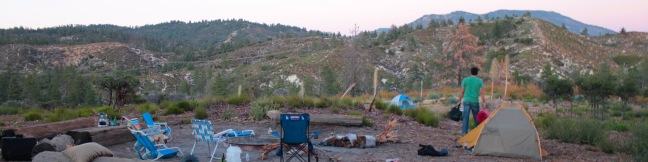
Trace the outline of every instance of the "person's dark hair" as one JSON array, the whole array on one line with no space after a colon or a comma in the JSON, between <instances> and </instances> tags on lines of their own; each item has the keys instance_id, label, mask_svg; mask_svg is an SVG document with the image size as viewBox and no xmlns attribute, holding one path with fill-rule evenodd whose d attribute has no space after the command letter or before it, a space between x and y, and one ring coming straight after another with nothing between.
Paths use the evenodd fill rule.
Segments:
<instances>
[{"instance_id":1,"label":"person's dark hair","mask_svg":"<svg viewBox=\"0 0 648 162\"><path fill-rule=\"evenodd\" d=\"M472 67L470 70L472 75L478 75L479 69L478 67Z\"/></svg>"}]
</instances>

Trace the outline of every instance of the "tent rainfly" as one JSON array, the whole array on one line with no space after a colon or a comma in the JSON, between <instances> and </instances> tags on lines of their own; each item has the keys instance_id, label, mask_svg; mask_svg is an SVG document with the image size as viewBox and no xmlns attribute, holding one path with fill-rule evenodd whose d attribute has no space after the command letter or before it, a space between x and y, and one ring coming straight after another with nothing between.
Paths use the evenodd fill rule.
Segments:
<instances>
[{"instance_id":1,"label":"tent rainfly","mask_svg":"<svg viewBox=\"0 0 648 162\"><path fill-rule=\"evenodd\" d=\"M413 101L412 101L410 97L402 93L396 96L391 100L391 104L398 106L401 109L410 109L415 107L415 105Z\"/></svg>"},{"instance_id":2,"label":"tent rainfly","mask_svg":"<svg viewBox=\"0 0 648 162\"><path fill-rule=\"evenodd\" d=\"M520 104L503 103L500 107L493 111L489 118L483 122L464 136L458 139L458 143L466 147L473 148L473 155L487 155L509 157L515 157L532 158L538 160L542 160L542 156L547 152L541 148L539 135L533 123L531 116L524 110Z\"/></svg>"}]
</instances>

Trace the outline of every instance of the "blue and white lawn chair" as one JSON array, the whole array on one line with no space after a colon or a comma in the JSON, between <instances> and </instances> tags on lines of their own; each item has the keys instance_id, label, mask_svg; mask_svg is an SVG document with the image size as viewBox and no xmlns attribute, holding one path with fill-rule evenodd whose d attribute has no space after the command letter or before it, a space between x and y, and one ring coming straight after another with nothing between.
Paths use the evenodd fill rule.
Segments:
<instances>
[{"instance_id":1,"label":"blue and white lawn chair","mask_svg":"<svg viewBox=\"0 0 648 162\"><path fill-rule=\"evenodd\" d=\"M153 120L153 116L150 113L146 112L142 114L142 118L143 118L147 126L147 127L151 128L155 127L159 127L163 132L162 132L168 139L169 141L172 137L172 130L168 125L166 122L156 122Z\"/></svg>"},{"instance_id":2,"label":"blue and white lawn chair","mask_svg":"<svg viewBox=\"0 0 648 162\"><path fill-rule=\"evenodd\" d=\"M169 158L177 156L182 157L183 155L182 151L177 147L168 147L164 144L155 144L143 131L131 130L132 134L136 140L136 141L133 147L139 158L143 160L151 160L156 161L154 160Z\"/></svg>"},{"instance_id":3,"label":"blue and white lawn chair","mask_svg":"<svg viewBox=\"0 0 648 162\"><path fill-rule=\"evenodd\" d=\"M214 159L214 154L215 154L219 144L226 140L228 138L224 135L234 131L231 129L229 129L216 134L214 134L213 129L212 122L208 120L193 119L192 122L192 133L195 137L195 141L192 147L190 154L193 155L194 150L198 142L206 142L208 146L208 151L211 152L210 157L210 162ZM211 149L211 143L215 143L215 147L213 151L209 150Z\"/></svg>"}]
</instances>

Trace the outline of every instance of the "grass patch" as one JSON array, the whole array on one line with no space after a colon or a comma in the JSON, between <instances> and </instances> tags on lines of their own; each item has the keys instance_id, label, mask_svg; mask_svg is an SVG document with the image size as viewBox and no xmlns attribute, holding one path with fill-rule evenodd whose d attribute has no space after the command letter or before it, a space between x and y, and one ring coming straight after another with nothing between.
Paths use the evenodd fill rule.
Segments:
<instances>
[{"instance_id":1,"label":"grass patch","mask_svg":"<svg viewBox=\"0 0 648 162\"><path fill-rule=\"evenodd\" d=\"M208 114L205 108L203 107L199 107L195 109L194 114L194 118L199 119L206 119L208 118Z\"/></svg>"},{"instance_id":2,"label":"grass patch","mask_svg":"<svg viewBox=\"0 0 648 162\"><path fill-rule=\"evenodd\" d=\"M184 113L184 110L176 106L172 106L174 107L170 107L165 109L165 113L163 114L168 115L175 115Z\"/></svg>"},{"instance_id":3,"label":"grass patch","mask_svg":"<svg viewBox=\"0 0 648 162\"><path fill-rule=\"evenodd\" d=\"M402 115L403 113L404 112L400 109L401 108L395 105L390 105L388 109L387 108L387 112L397 115Z\"/></svg>"},{"instance_id":4,"label":"grass patch","mask_svg":"<svg viewBox=\"0 0 648 162\"><path fill-rule=\"evenodd\" d=\"M544 132L547 138L556 139L562 142L582 144L596 145L600 142L606 140L607 134L603 126L603 123L599 121L590 119L578 119L563 118L559 119L556 119L553 121L546 127Z\"/></svg>"},{"instance_id":5,"label":"grass patch","mask_svg":"<svg viewBox=\"0 0 648 162\"><path fill-rule=\"evenodd\" d=\"M319 98L314 100L314 107L319 108L324 108L329 107L333 104L332 103L331 99L325 97L321 97Z\"/></svg>"},{"instance_id":6,"label":"grass patch","mask_svg":"<svg viewBox=\"0 0 648 162\"><path fill-rule=\"evenodd\" d=\"M242 95L240 96L231 96L226 99L226 103L228 104L240 106L243 105L250 103L250 98L248 96Z\"/></svg>"},{"instance_id":7,"label":"grass patch","mask_svg":"<svg viewBox=\"0 0 648 162\"><path fill-rule=\"evenodd\" d=\"M136 110L140 113L148 112L154 114L159 110L159 107L157 105L150 103L142 103L144 104L140 104L136 105Z\"/></svg>"},{"instance_id":8,"label":"grass patch","mask_svg":"<svg viewBox=\"0 0 648 162\"><path fill-rule=\"evenodd\" d=\"M106 113L106 114L109 119L117 119L121 118L122 115L121 112L117 111L117 110L112 108L109 106L103 106L99 107L96 107L94 111L98 113L101 112Z\"/></svg>"},{"instance_id":9,"label":"grass patch","mask_svg":"<svg viewBox=\"0 0 648 162\"><path fill-rule=\"evenodd\" d=\"M17 107L9 106L0 106L0 115L11 115L18 114L20 112L21 108Z\"/></svg>"},{"instance_id":10,"label":"grass patch","mask_svg":"<svg viewBox=\"0 0 648 162\"><path fill-rule=\"evenodd\" d=\"M381 99L376 99L375 103L374 101L375 107L375 108L381 110L385 110L389 108L389 104L384 102L385 101L379 100Z\"/></svg>"},{"instance_id":11,"label":"grass patch","mask_svg":"<svg viewBox=\"0 0 648 162\"><path fill-rule=\"evenodd\" d=\"M415 119L418 122L424 125L434 127L438 127L439 122L440 120L438 115L432 111L429 110L422 107L419 107L415 109L405 110L405 115Z\"/></svg>"},{"instance_id":12,"label":"grass patch","mask_svg":"<svg viewBox=\"0 0 648 162\"><path fill-rule=\"evenodd\" d=\"M25 121L32 121L41 120L44 118L41 115L42 111L32 110L29 111L23 114L23 117Z\"/></svg>"}]
</instances>

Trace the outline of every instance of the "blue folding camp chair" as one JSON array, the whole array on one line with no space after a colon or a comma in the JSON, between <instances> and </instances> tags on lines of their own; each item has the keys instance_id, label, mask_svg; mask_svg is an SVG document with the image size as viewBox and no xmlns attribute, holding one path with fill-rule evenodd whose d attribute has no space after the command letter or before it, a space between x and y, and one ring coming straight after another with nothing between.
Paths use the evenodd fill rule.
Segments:
<instances>
[{"instance_id":1,"label":"blue folding camp chair","mask_svg":"<svg viewBox=\"0 0 648 162\"><path fill-rule=\"evenodd\" d=\"M310 162L311 155L313 152L313 147L308 136L310 119L309 114L305 113L301 114L280 114L281 136L280 140L281 146L279 151L281 154L281 161L290 161L293 157L301 161L306 161ZM302 151L306 153L308 159L304 159L300 153ZM283 159L285 155L289 155L287 159ZM286 149L284 152L284 146Z\"/></svg>"},{"instance_id":2,"label":"blue folding camp chair","mask_svg":"<svg viewBox=\"0 0 648 162\"><path fill-rule=\"evenodd\" d=\"M195 137L195 141L192 147L190 154L193 155L194 150L198 142L206 142L208 146L208 151L211 152L210 157L210 162L214 159L214 154L215 154L219 144L227 139L228 138L224 135L234 130L230 129L224 131L217 134L214 134L213 129L212 122L208 120L204 120L194 119L192 121L192 133ZM215 143L215 147L213 151L209 150L210 148L211 150L211 143Z\"/></svg>"},{"instance_id":3,"label":"blue folding camp chair","mask_svg":"<svg viewBox=\"0 0 648 162\"><path fill-rule=\"evenodd\" d=\"M155 127L159 127L163 132L162 132L168 139L169 141L172 137L172 130L168 125L166 122L154 122L153 118L151 114L147 112L146 112L142 114L142 118L143 118L147 126L147 127L151 128Z\"/></svg>"},{"instance_id":4,"label":"blue folding camp chair","mask_svg":"<svg viewBox=\"0 0 648 162\"><path fill-rule=\"evenodd\" d=\"M132 134L136 140L136 141L133 147L139 158L143 160L151 160L155 161L155 160L174 157L178 155L182 158L183 154L179 147L168 147L164 144L156 144L142 131L137 131L131 130Z\"/></svg>"}]
</instances>

